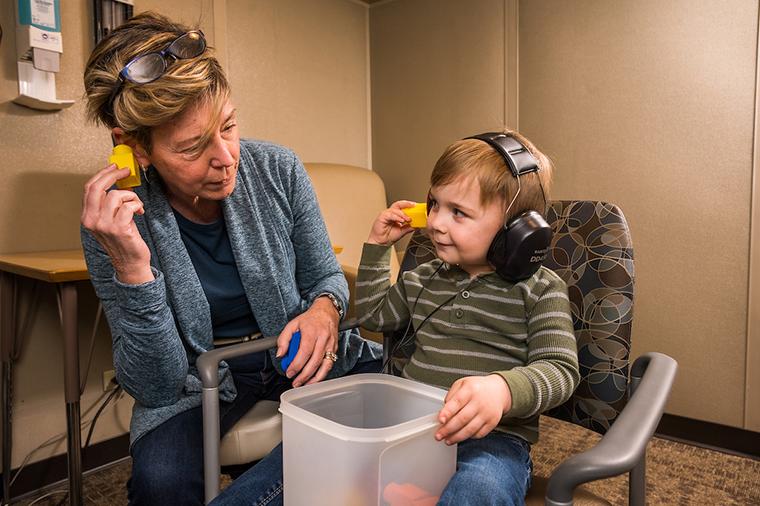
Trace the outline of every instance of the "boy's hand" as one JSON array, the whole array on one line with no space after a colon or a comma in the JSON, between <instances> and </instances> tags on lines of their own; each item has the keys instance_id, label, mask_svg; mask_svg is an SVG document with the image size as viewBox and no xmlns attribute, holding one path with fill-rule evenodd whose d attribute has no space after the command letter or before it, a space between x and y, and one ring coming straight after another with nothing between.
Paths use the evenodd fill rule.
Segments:
<instances>
[{"instance_id":1,"label":"boy's hand","mask_svg":"<svg viewBox=\"0 0 760 506\"><path fill-rule=\"evenodd\" d=\"M435 435L436 441L445 440L446 444L454 444L470 438L481 438L489 434L511 407L511 393L505 380L497 374L492 374L485 376L471 376L462 378L454 382L446 396L444 406L437 417L442 425Z\"/></svg>"},{"instance_id":2,"label":"boy's hand","mask_svg":"<svg viewBox=\"0 0 760 506\"><path fill-rule=\"evenodd\" d=\"M373 225L369 236L367 242L373 244L388 246L393 244L405 235L414 230L409 224L411 218L400 210L402 209L415 206L415 202L403 200L395 202L378 216Z\"/></svg>"}]
</instances>

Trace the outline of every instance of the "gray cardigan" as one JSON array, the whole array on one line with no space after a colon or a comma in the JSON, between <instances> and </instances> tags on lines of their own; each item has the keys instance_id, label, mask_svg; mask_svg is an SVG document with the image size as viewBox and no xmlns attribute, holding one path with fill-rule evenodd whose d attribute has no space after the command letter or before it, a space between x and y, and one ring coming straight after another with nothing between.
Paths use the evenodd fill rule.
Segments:
<instances>
[{"instance_id":1,"label":"gray cardigan","mask_svg":"<svg viewBox=\"0 0 760 506\"><path fill-rule=\"evenodd\" d=\"M201 385L195 364L198 355L214 347L209 305L181 238L176 220L165 196L163 184L155 169L150 168L135 191L145 204L145 214L134 219L151 252L151 264L156 280L138 285L127 285L116 279L110 259L95 238L84 228L80 233L92 283L103 306L111 329L114 365L119 383L135 400L130 428L132 444L143 435L173 416L201 404ZM333 293L346 308L348 297L347 283L333 252L311 183L303 166L294 153L282 147L258 141L241 141L240 162L235 189L230 196L221 201L223 214L242 283L254 315L263 335L274 336L293 318L306 310L317 296L325 292ZM342 376L358 362L381 358L381 351L377 345L364 340L357 333L343 332L339 338L338 360L328 377ZM227 402L234 399L236 391L226 363L220 367L220 397Z\"/></svg>"}]
</instances>

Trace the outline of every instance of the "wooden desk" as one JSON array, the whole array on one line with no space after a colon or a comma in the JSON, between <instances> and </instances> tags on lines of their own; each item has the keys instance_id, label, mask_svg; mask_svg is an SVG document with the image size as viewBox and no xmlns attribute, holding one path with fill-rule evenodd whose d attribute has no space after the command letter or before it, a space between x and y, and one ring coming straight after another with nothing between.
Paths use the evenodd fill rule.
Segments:
<instances>
[{"instance_id":1,"label":"wooden desk","mask_svg":"<svg viewBox=\"0 0 760 506\"><path fill-rule=\"evenodd\" d=\"M82 505L82 485L80 415L80 385L76 281L87 280L89 276L81 249L56 251L10 254L0 254L0 356L2 360L2 435L3 505L10 501L11 454L12 448L12 421L10 415L10 400L14 347L17 340L16 315L16 295L18 278L23 277L54 284L59 291L61 306L61 318L64 346L64 385L67 420L67 446L69 489L69 505Z\"/></svg>"}]
</instances>

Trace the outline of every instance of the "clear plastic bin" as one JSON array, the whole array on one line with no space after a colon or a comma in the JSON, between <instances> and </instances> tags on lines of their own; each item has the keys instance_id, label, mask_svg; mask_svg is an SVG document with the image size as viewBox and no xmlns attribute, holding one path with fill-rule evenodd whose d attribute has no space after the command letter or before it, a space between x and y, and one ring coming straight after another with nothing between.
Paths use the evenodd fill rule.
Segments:
<instances>
[{"instance_id":1,"label":"clear plastic bin","mask_svg":"<svg viewBox=\"0 0 760 506\"><path fill-rule=\"evenodd\" d=\"M433 439L438 424L436 415L441 409L447 391L394 376L379 374L358 374L290 390L282 395L280 409L283 416L284 500L286 506L366 506L402 504L432 505L456 470L456 445L448 446Z\"/></svg>"}]
</instances>

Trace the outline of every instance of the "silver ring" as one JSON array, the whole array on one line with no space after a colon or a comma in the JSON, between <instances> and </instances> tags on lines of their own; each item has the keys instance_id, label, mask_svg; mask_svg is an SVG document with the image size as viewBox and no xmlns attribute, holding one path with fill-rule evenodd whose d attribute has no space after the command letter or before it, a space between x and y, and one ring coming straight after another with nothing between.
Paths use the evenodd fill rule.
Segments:
<instances>
[{"instance_id":1,"label":"silver ring","mask_svg":"<svg viewBox=\"0 0 760 506\"><path fill-rule=\"evenodd\" d=\"M332 361L333 363L337 362L338 357L336 353L329 351L328 350L325 354L324 359L328 359Z\"/></svg>"}]
</instances>

